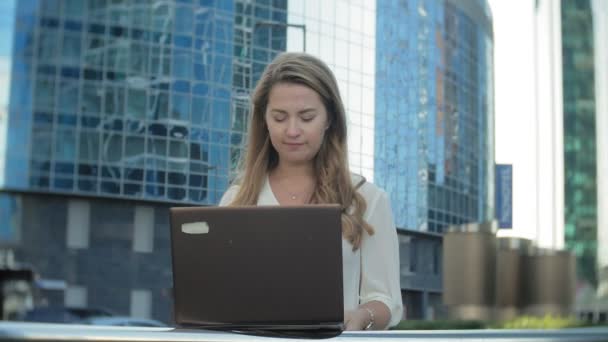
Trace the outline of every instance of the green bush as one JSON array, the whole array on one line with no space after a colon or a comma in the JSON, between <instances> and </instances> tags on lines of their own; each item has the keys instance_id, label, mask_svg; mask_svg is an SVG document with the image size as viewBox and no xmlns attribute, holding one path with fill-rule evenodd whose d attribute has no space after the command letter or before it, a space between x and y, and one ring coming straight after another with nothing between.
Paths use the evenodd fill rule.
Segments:
<instances>
[{"instance_id":1,"label":"green bush","mask_svg":"<svg viewBox=\"0 0 608 342\"><path fill-rule=\"evenodd\" d=\"M482 321L470 320L437 320L433 321L415 320L403 320L396 326L391 329L396 330L451 330L474 329L481 329L486 328L486 324Z\"/></svg>"},{"instance_id":2,"label":"green bush","mask_svg":"<svg viewBox=\"0 0 608 342\"><path fill-rule=\"evenodd\" d=\"M557 329L581 327L588 325L584 322L570 317L563 317L548 315L543 316L545 317L527 316L521 316L511 320L500 322L490 325L490 328L503 329Z\"/></svg>"},{"instance_id":3,"label":"green bush","mask_svg":"<svg viewBox=\"0 0 608 342\"><path fill-rule=\"evenodd\" d=\"M433 321L415 320L403 320L396 326L391 329L395 330L451 330L474 329L558 329L582 327L593 325L587 322L581 321L571 317L563 317L547 315L543 317L529 316L522 316L506 321L495 322L472 320L437 320Z\"/></svg>"}]
</instances>

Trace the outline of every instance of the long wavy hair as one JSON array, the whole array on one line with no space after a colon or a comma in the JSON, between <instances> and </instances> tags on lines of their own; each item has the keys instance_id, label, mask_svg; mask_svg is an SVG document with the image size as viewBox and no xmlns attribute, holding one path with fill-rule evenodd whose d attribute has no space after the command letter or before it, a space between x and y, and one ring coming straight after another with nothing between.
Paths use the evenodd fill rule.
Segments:
<instances>
[{"instance_id":1,"label":"long wavy hair","mask_svg":"<svg viewBox=\"0 0 608 342\"><path fill-rule=\"evenodd\" d=\"M270 92L273 86L280 83L287 83L303 85L315 91L320 97L327 112L329 125L323 142L313 162L316 186L309 203L335 203L342 206L342 225L343 235L353 246L353 250L360 248L363 231L371 235L375 232L363 217L367 205L363 197L357 192L356 185L352 184L347 157L347 129L345 111L334 75L326 64L313 56L302 53L284 53L277 56L265 69L253 93L248 130L248 141L239 166L239 172L235 182L240 187L231 205L255 205L268 173L278 166L279 156L271 143L265 117Z\"/></svg>"}]
</instances>

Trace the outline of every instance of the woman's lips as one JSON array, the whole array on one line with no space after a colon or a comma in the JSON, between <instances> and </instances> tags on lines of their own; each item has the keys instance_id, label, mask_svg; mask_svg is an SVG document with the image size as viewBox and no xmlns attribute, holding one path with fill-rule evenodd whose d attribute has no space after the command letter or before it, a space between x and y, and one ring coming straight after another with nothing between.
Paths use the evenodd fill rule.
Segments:
<instances>
[{"instance_id":1,"label":"woman's lips","mask_svg":"<svg viewBox=\"0 0 608 342\"><path fill-rule=\"evenodd\" d=\"M284 145L285 145L289 148L294 149L298 148L304 145L304 143L293 143L285 142Z\"/></svg>"}]
</instances>

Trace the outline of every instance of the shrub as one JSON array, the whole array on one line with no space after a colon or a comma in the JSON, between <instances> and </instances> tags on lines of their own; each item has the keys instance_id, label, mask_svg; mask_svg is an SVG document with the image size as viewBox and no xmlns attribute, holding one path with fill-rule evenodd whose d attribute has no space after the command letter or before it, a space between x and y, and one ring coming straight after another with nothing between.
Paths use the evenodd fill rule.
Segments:
<instances>
[{"instance_id":1,"label":"shrub","mask_svg":"<svg viewBox=\"0 0 608 342\"><path fill-rule=\"evenodd\" d=\"M437 320L433 321L415 320L403 320L396 326L391 329L396 330L451 330L474 329L483 329L487 326L483 321L469 320Z\"/></svg>"},{"instance_id":2,"label":"shrub","mask_svg":"<svg viewBox=\"0 0 608 342\"><path fill-rule=\"evenodd\" d=\"M504 329L558 329L580 327L586 326L587 324L574 318L568 317L562 317L550 315L546 315L542 317L530 316L521 316L511 320L500 322L490 326L491 328Z\"/></svg>"}]
</instances>

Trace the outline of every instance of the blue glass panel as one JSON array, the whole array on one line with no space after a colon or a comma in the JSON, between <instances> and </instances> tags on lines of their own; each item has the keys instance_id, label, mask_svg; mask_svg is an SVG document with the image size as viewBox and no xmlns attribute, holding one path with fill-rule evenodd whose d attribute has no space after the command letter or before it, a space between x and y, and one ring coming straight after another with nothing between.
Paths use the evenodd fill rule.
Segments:
<instances>
[{"instance_id":1,"label":"blue glass panel","mask_svg":"<svg viewBox=\"0 0 608 342\"><path fill-rule=\"evenodd\" d=\"M91 33L102 35L104 35L106 30L106 26L93 23L92 23L88 25L88 31Z\"/></svg>"},{"instance_id":2,"label":"blue glass panel","mask_svg":"<svg viewBox=\"0 0 608 342\"><path fill-rule=\"evenodd\" d=\"M151 85L151 88L161 90L169 90L170 84L171 83L165 82L159 82Z\"/></svg>"},{"instance_id":3,"label":"blue glass panel","mask_svg":"<svg viewBox=\"0 0 608 342\"><path fill-rule=\"evenodd\" d=\"M185 79L189 79L191 75L192 65L192 55L190 51L184 50L174 50L172 62L172 72L174 76L180 78Z\"/></svg>"},{"instance_id":4,"label":"blue glass panel","mask_svg":"<svg viewBox=\"0 0 608 342\"><path fill-rule=\"evenodd\" d=\"M217 86L219 87L214 88L214 91L213 96L220 99L229 101L231 97L231 90L230 88L226 88L222 86Z\"/></svg>"},{"instance_id":5,"label":"blue glass panel","mask_svg":"<svg viewBox=\"0 0 608 342\"><path fill-rule=\"evenodd\" d=\"M52 124L53 120L53 115L49 113L43 112L37 112L35 113L34 114L34 122L38 124Z\"/></svg>"},{"instance_id":6,"label":"blue glass panel","mask_svg":"<svg viewBox=\"0 0 608 342\"><path fill-rule=\"evenodd\" d=\"M172 118L184 121L190 121L190 111L189 107L190 103L189 97L182 95L176 94L172 96L171 116Z\"/></svg>"},{"instance_id":7,"label":"blue glass panel","mask_svg":"<svg viewBox=\"0 0 608 342\"><path fill-rule=\"evenodd\" d=\"M142 190L142 184L126 183L124 185L124 189L123 193L126 195L137 195L141 194Z\"/></svg>"},{"instance_id":8,"label":"blue glass panel","mask_svg":"<svg viewBox=\"0 0 608 342\"><path fill-rule=\"evenodd\" d=\"M7 193L0 193L0 217L4 218L0 222L0 242L5 243L13 243L18 242L17 240L20 234L18 234L20 228L18 225L19 219L17 218L21 217L21 207L19 197L15 195Z\"/></svg>"},{"instance_id":9,"label":"blue glass panel","mask_svg":"<svg viewBox=\"0 0 608 342\"><path fill-rule=\"evenodd\" d=\"M168 175L168 184L175 185L182 185L186 184L186 180L187 180L186 174L178 172L169 172Z\"/></svg>"},{"instance_id":10,"label":"blue glass panel","mask_svg":"<svg viewBox=\"0 0 608 342\"><path fill-rule=\"evenodd\" d=\"M217 41L213 44L214 48L214 52L217 53L221 54L228 55L232 54L232 50L233 46L232 42L222 41Z\"/></svg>"},{"instance_id":11,"label":"blue glass panel","mask_svg":"<svg viewBox=\"0 0 608 342\"><path fill-rule=\"evenodd\" d=\"M140 29L132 28L130 32L130 36L132 40L146 42L150 40L150 35L148 31L145 31Z\"/></svg>"},{"instance_id":12,"label":"blue glass panel","mask_svg":"<svg viewBox=\"0 0 608 342\"><path fill-rule=\"evenodd\" d=\"M18 31L14 31L13 42L13 52L14 56L21 56L28 59L34 55L34 36L32 32Z\"/></svg>"},{"instance_id":13,"label":"blue glass panel","mask_svg":"<svg viewBox=\"0 0 608 342\"><path fill-rule=\"evenodd\" d=\"M192 46L192 38L188 36L187 36L178 35L174 36L174 45L181 48L191 48Z\"/></svg>"},{"instance_id":14,"label":"blue glass panel","mask_svg":"<svg viewBox=\"0 0 608 342\"><path fill-rule=\"evenodd\" d=\"M89 164L79 164L78 167L78 174L79 176L88 177L97 177L99 168L95 165Z\"/></svg>"},{"instance_id":15,"label":"blue glass panel","mask_svg":"<svg viewBox=\"0 0 608 342\"><path fill-rule=\"evenodd\" d=\"M54 172L57 174L69 175L73 175L74 173L75 167L73 163L60 162L56 162L54 166Z\"/></svg>"},{"instance_id":16,"label":"blue glass panel","mask_svg":"<svg viewBox=\"0 0 608 342\"><path fill-rule=\"evenodd\" d=\"M103 72L95 69L84 69L83 71L85 80L94 81L101 81L103 78Z\"/></svg>"},{"instance_id":17,"label":"blue glass panel","mask_svg":"<svg viewBox=\"0 0 608 342\"><path fill-rule=\"evenodd\" d=\"M84 127L97 128L100 124L100 118L98 117L83 116L82 118L81 116L81 125Z\"/></svg>"},{"instance_id":18,"label":"blue glass panel","mask_svg":"<svg viewBox=\"0 0 608 342\"><path fill-rule=\"evenodd\" d=\"M206 66L202 64L196 63L193 66L194 75L194 79L200 81L207 81L208 79L208 75L206 75Z\"/></svg>"},{"instance_id":19,"label":"blue glass panel","mask_svg":"<svg viewBox=\"0 0 608 342\"><path fill-rule=\"evenodd\" d=\"M194 12L192 7L184 6L177 6L175 9L175 15L177 19L174 24L175 30L176 32L191 33L193 29L194 25Z\"/></svg>"},{"instance_id":20,"label":"blue glass panel","mask_svg":"<svg viewBox=\"0 0 608 342\"><path fill-rule=\"evenodd\" d=\"M58 28L58 19L46 17L42 17L40 20L40 24L42 27L53 28Z\"/></svg>"},{"instance_id":21,"label":"blue glass panel","mask_svg":"<svg viewBox=\"0 0 608 342\"><path fill-rule=\"evenodd\" d=\"M233 12L234 10L234 1L232 0L224 0L220 1L217 1L217 8L228 12Z\"/></svg>"},{"instance_id":22,"label":"blue glass panel","mask_svg":"<svg viewBox=\"0 0 608 342\"><path fill-rule=\"evenodd\" d=\"M40 65L39 67L38 65L37 72L38 74L49 75L54 76L57 70L55 66L45 65Z\"/></svg>"},{"instance_id":23,"label":"blue glass panel","mask_svg":"<svg viewBox=\"0 0 608 342\"><path fill-rule=\"evenodd\" d=\"M166 174L164 171L160 171L146 170L145 173L146 178L146 182L151 183L155 183L164 184L166 181Z\"/></svg>"},{"instance_id":24,"label":"blue glass panel","mask_svg":"<svg viewBox=\"0 0 608 342\"><path fill-rule=\"evenodd\" d=\"M231 72L231 68L232 60L229 58L221 56L216 56L214 63L214 81L221 84L226 84L226 85L230 84Z\"/></svg>"},{"instance_id":25,"label":"blue glass panel","mask_svg":"<svg viewBox=\"0 0 608 342\"><path fill-rule=\"evenodd\" d=\"M120 192L120 183L116 182L107 181L103 181L101 182L101 186L100 188L101 192L111 194L119 194Z\"/></svg>"},{"instance_id":26,"label":"blue glass panel","mask_svg":"<svg viewBox=\"0 0 608 342\"><path fill-rule=\"evenodd\" d=\"M192 89L193 94L197 95L204 96L209 94L209 86L208 84L203 82L198 82L200 83L195 83Z\"/></svg>"},{"instance_id":27,"label":"blue glass panel","mask_svg":"<svg viewBox=\"0 0 608 342\"><path fill-rule=\"evenodd\" d=\"M168 131L166 125L164 124L157 123L153 123L148 126L148 130L149 134L157 136L167 136Z\"/></svg>"},{"instance_id":28,"label":"blue glass panel","mask_svg":"<svg viewBox=\"0 0 608 342\"><path fill-rule=\"evenodd\" d=\"M82 31L82 24L81 22L68 20L64 22L64 28L65 30L78 32Z\"/></svg>"},{"instance_id":29,"label":"blue glass panel","mask_svg":"<svg viewBox=\"0 0 608 342\"><path fill-rule=\"evenodd\" d=\"M115 119L111 120L105 121L103 126L105 130L112 131L119 131L119 132L123 130L123 123L122 119Z\"/></svg>"},{"instance_id":30,"label":"blue glass panel","mask_svg":"<svg viewBox=\"0 0 608 342\"><path fill-rule=\"evenodd\" d=\"M236 146L240 146L242 142L242 134L236 133L232 133L231 136L231 144Z\"/></svg>"},{"instance_id":31,"label":"blue glass panel","mask_svg":"<svg viewBox=\"0 0 608 342\"><path fill-rule=\"evenodd\" d=\"M33 158L42 159L47 159L51 154L51 150L53 139L52 128L48 126L41 126L35 125L33 131L33 140L31 149L31 153Z\"/></svg>"},{"instance_id":32,"label":"blue glass panel","mask_svg":"<svg viewBox=\"0 0 608 342\"><path fill-rule=\"evenodd\" d=\"M127 180L136 181L143 181L143 178L144 170L140 168L125 168L125 177Z\"/></svg>"},{"instance_id":33,"label":"blue glass panel","mask_svg":"<svg viewBox=\"0 0 608 342\"><path fill-rule=\"evenodd\" d=\"M61 70L61 74L63 78L69 78L78 79L80 76L80 72L79 68L65 67L64 66Z\"/></svg>"},{"instance_id":34,"label":"blue glass panel","mask_svg":"<svg viewBox=\"0 0 608 342\"><path fill-rule=\"evenodd\" d=\"M212 127L215 129L223 129L228 130L230 127L230 106L229 102L225 101L215 100L213 103L213 112Z\"/></svg>"},{"instance_id":35,"label":"blue glass panel","mask_svg":"<svg viewBox=\"0 0 608 342\"><path fill-rule=\"evenodd\" d=\"M54 158L62 160L74 160L76 155L76 138L75 131L71 130L57 130L56 134L55 145L55 151Z\"/></svg>"},{"instance_id":36,"label":"blue glass panel","mask_svg":"<svg viewBox=\"0 0 608 342\"><path fill-rule=\"evenodd\" d=\"M280 22L285 23L287 22L287 12L285 11L273 11L272 14L272 20L276 22Z\"/></svg>"},{"instance_id":37,"label":"blue glass panel","mask_svg":"<svg viewBox=\"0 0 608 342\"><path fill-rule=\"evenodd\" d=\"M168 187L167 189L167 194L168 198L175 200L184 200L186 197L186 188Z\"/></svg>"},{"instance_id":38,"label":"blue glass panel","mask_svg":"<svg viewBox=\"0 0 608 342\"><path fill-rule=\"evenodd\" d=\"M57 189L64 190L71 190L73 187L74 183L73 179L59 178L54 178L53 183L53 187Z\"/></svg>"},{"instance_id":39,"label":"blue glass panel","mask_svg":"<svg viewBox=\"0 0 608 342\"><path fill-rule=\"evenodd\" d=\"M59 125L70 126L76 126L77 122L77 117L74 115L69 115L65 114L67 115L59 115L58 118L58 123Z\"/></svg>"},{"instance_id":40,"label":"blue glass panel","mask_svg":"<svg viewBox=\"0 0 608 342\"><path fill-rule=\"evenodd\" d=\"M44 189L49 187L50 181L49 177L46 175L34 175L29 179L29 183L31 187Z\"/></svg>"},{"instance_id":41,"label":"blue glass panel","mask_svg":"<svg viewBox=\"0 0 608 342\"><path fill-rule=\"evenodd\" d=\"M165 188L164 185L154 185L146 184L145 190L147 195L151 197L164 197L165 192Z\"/></svg>"},{"instance_id":42,"label":"blue glass panel","mask_svg":"<svg viewBox=\"0 0 608 342\"><path fill-rule=\"evenodd\" d=\"M218 144L226 144L226 146L229 142L229 133L225 132L217 131L213 131L212 129L211 134L211 141Z\"/></svg>"},{"instance_id":43,"label":"blue glass panel","mask_svg":"<svg viewBox=\"0 0 608 342\"><path fill-rule=\"evenodd\" d=\"M202 175L190 175L189 180L189 186L194 187L201 187L206 186L206 177Z\"/></svg>"},{"instance_id":44,"label":"blue glass panel","mask_svg":"<svg viewBox=\"0 0 608 342\"><path fill-rule=\"evenodd\" d=\"M185 93L189 93L190 91L190 82L186 81L177 81L173 82L173 91Z\"/></svg>"}]
</instances>

